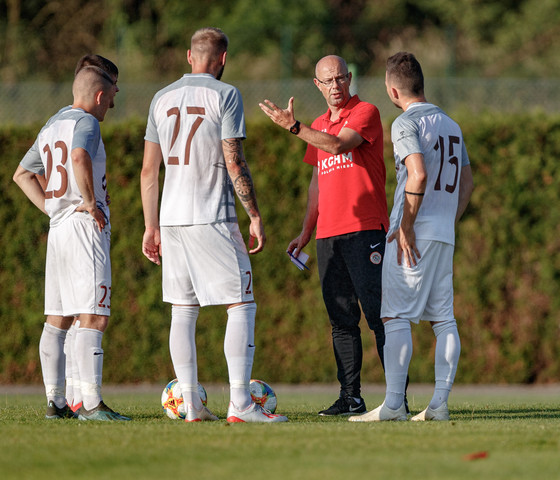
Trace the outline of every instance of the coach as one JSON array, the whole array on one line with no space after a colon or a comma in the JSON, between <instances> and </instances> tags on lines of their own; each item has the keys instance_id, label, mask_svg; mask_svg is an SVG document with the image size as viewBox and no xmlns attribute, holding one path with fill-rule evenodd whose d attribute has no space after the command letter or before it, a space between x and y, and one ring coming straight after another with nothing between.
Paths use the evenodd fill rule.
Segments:
<instances>
[{"instance_id":1,"label":"coach","mask_svg":"<svg viewBox=\"0 0 560 480\"><path fill-rule=\"evenodd\" d=\"M272 121L308 143L304 161L314 167L309 187L307 209L300 235L289 243L288 251L296 256L308 243L316 227L318 266L323 297L331 324L334 351L341 388L339 397L331 407L321 411L318 415L340 415L362 413L367 409L361 394L360 376L363 352L359 324L361 315L360 303L370 329L375 332L378 354L383 365L384 328L380 319L381 289L381 273L388 219L385 186L386 174L383 157L383 135L379 112L375 106L350 94L351 75L343 58L329 54L316 64L314 83L323 95L328 105L327 112L315 120L310 127L295 119L292 96L285 110L268 100L259 105Z\"/></svg>"}]
</instances>

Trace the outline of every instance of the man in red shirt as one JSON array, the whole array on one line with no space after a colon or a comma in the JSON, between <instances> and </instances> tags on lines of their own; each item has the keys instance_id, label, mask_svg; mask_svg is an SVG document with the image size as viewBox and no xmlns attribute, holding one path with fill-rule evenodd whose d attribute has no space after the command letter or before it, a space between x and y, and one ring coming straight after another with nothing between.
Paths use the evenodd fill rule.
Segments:
<instances>
[{"instance_id":1,"label":"man in red shirt","mask_svg":"<svg viewBox=\"0 0 560 480\"><path fill-rule=\"evenodd\" d=\"M378 354L383 365L384 328L380 319L382 262L385 250L385 236L389 226L385 187L386 172L383 157L383 134L378 108L350 94L351 75L343 58L330 54L317 63L314 82L323 95L328 105L327 112L315 120L310 127L296 120L293 109L293 96L289 101L287 109L282 109L266 99L260 106L273 122L286 129L309 144L303 161L313 166L313 175L309 186L307 210L300 235L289 244L288 251L296 257L308 243L316 227L318 265L323 296L332 327L333 345L341 389L339 397L331 407L321 411L319 415L357 414L367 411L361 393L362 342L359 324L362 308L370 329L375 332Z\"/></svg>"}]
</instances>

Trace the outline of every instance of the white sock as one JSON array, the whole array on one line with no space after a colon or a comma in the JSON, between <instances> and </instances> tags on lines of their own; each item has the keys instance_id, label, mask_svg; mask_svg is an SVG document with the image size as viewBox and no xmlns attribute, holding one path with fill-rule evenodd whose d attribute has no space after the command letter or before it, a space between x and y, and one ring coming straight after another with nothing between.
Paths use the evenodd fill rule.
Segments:
<instances>
[{"instance_id":1,"label":"white sock","mask_svg":"<svg viewBox=\"0 0 560 480\"><path fill-rule=\"evenodd\" d=\"M69 405L73 405L74 398L73 389L73 369L72 365L73 361L73 343L75 332L75 326L71 325L69 329L65 338L64 346L65 362L66 386L66 398Z\"/></svg>"},{"instance_id":2,"label":"white sock","mask_svg":"<svg viewBox=\"0 0 560 480\"><path fill-rule=\"evenodd\" d=\"M435 387L434 394L430 402L429 407L433 409L440 407L442 404L447 402L454 380L457 368L461 347L456 321L454 319L446 321L434 323L432 327L436 337L435 364Z\"/></svg>"},{"instance_id":3,"label":"white sock","mask_svg":"<svg viewBox=\"0 0 560 480\"><path fill-rule=\"evenodd\" d=\"M387 321L384 325L385 331L384 360L385 364L386 390L385 405L389 408L395 410L401 407L404 401L404 397L408 370L413 351L410 321L398 318Z\"/></svg>"},{"instance_id":4,"label":"white sock","mask_svg":"<svg viewBox=\"0 0 560 480\"><path fill-rule=\"evenodd\" d=\"M81 391L83 399L83 407L88 410L95 408L102 400L101 392L103 361L103 350L101 347L103 332L95 329L83 328L82 327L77 330L75 342L75 359L78 363Z\"/></svg>"},{"instance_id":5,"label":"white sock","mask_svg":"<svg viewBox=\"0 0 560 480\"><path fill-rule=\"evenodd\" d=\"M67 333L67 331L45 323L39 345L40 360L47 401L53 401L58 408L62 408L66 405L65 388L65 365L64 344Z\"/></svg>"},{"instance_id":6,"label":"white sock","mask_svg":"<svg viewBox=\"0 0 560 480\"><path fill-rule=\"evenodd\" d=\"M228 309L228 319L224 342L224 351L228 367L230 387L230 399L237 409L243 410L250 406L252 402L249 389L255 349L254 338L254 332L256 311L257 307L255 303L246 303Z\"/></svg>"},{"instance_id":7,"label":"white sock","mask_svg":"<svg viewBox=\"0 0 560 480\"><path fill-rule=\"evenodd\" d=\"M73 356L72 367L73 393L73 402L71 405L75 406L80 404L82 401L81 387L80 383L79 366L77 361L76 340L76 335L80 325L80 321L78 320L73 324L74 330L74 334L71 342L72 358Z\"/></svg>"},{"instance_id":8,"label":"white sock","mask_svg":"<svg viewBox=\"0 0 560 480\"><path fill-rule=\"evenodd\" d=\"M194 408L198 410L203 406L198 392L197 361L196 343L195 340L196 324L200 308L199 306L178 306L172 305L172 316L169 341L171 358L178 381L183 397L183 402L193 404Z\"/></svg>"}]
</instances>

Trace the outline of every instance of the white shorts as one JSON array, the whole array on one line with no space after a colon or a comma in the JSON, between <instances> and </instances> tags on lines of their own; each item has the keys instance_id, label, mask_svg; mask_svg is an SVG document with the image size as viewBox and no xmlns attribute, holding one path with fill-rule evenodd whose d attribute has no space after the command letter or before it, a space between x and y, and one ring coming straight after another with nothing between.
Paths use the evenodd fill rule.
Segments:
<instances>
[{"instance_id":1,"label":"white shorts","mask_svg":"<svg viewBox=\"0 0 560 480\"><path fill-rule=\"evenodd\" d=\"M453 261L454 245L435 241L417 240L417 246L421 256L416 266L410 268L397 263L397 241L387 242L382 272L382 296L381 317L406 319L417 324L421 320L437 322L454 319L453 304Z\"/></svg>"},{"instance_id":2,"label":"white shorts","mask_svg":"<svg viewBox=\"0 0 560 480\"><path fill-rule=\"evenodd\" d=\"M163 294L163 301L179 305L220 305L254 301L251 264L238 224L228 222L201 225L161 227Z\"/></svg>"},{"instance_id":3,"label":"white shorts","mask_svg":"<svg viewBox=\"0 0 560 480\"><path fill-rule=\"evenodd\" d=\"M45 315L70 316L82 314L110 315L111 291L110 224L100 233L90 214L76 212L57 226L49 228L46 259L45 290Z\"/></svg>"}]
</instances>

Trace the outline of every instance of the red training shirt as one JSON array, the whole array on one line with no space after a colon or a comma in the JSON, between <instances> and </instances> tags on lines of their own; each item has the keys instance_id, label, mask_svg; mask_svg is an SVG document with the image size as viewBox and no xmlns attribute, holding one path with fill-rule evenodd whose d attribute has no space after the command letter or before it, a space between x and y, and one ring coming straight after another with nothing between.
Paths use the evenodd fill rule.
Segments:
<instances>
[{"instance_id":1,"label":"red training shirt","mask_svg":"<svg viewBox=\"0 0 560 480\"><path fill-rule=\"evenodd\" d=\"M374 105L361 101L355 94L340 113L339 117L335 122L330 122L330 110L315 120L310 127L337 136L343 127L352 129L365 140L356 149L334 156L309 144L303 161L318 168L319 199L318 204L319 212L316 235L317 239L330 237L359 231L381 229L382 227L387 231L389 225L385 187L386 173L383 157L383 132L378 109Z\"/></svg>"}]
</instances>

